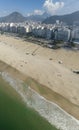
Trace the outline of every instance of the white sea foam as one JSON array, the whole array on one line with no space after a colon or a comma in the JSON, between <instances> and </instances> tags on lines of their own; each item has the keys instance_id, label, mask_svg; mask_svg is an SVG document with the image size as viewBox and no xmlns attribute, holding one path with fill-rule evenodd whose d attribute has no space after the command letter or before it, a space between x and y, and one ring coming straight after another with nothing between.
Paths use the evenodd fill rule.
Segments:
<instances>
[{"instance_id":1,"label":"white sea foam","mask_svg":"<svg viewBox=\"0 0 79 130\"><path fill-rule=\"evenodd\" d=\"M27 104L29 106L35 109L41 116L45 118L53 125L58 128L60 128L60 130L79 130L79 121L70 115L62 109L57 105L54 103L47 100L43 97L41 96L35 91L28 86L27 85L23 87L23 82L20 80L13 79L8 73L3 72L1 73L0 72L0 76L1 74L2 76L7 82L9 82L10 85L20 94L23 99Z\"/></svg>"}]
</instances>

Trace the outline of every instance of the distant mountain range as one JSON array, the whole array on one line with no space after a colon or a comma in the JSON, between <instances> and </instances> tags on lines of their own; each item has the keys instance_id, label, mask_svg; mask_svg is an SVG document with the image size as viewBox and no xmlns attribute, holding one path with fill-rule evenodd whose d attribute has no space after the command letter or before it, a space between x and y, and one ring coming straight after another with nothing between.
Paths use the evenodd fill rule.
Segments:
<instances>
[{"instance_id":1,"label":"distant mountain range","mask_svg":"<svg viewBox=\"0 0 79 130\"><path fill-rule=\"evenodd\" d=\"M79 21L79 11L77 11L75 12L70 14L62 15L59 16L59 15L52 16L45 19L42 23L51 24L57 23L56 22L56 20L59 20L61 23L61 21L68 24L68 25L72 25L75 21Z\"/></svg>"},{"instance_id":2,"label":"distant mountain range","mask_svg":"<svg viewBox=\"0 0 79 130\"><path fill-rule=\"evenodd\" d=\"M42 21L46 19L48 17L50 17L50 15L45 12L41 15L33 15L26 17L27 20L38 21Z\"/></svg>"},{"instance_id":3,"label":"distant mountain range","mask_svg":"<svg viewBox=\"0 0 79 130\"><path fill-rule=\"evenodd\" d=\"M42 15L33 15L26 17L25 17L21 14L18 12L14 12L9 15L4 17L0 17L0 22L9 22L9 23L13 22L14 23L23 22L27 20L37 21L41 21L43 23L49 24L53 24L57 21L55 20L59 20L61 23L61 21L67 23L68 25L72 25L75 21L79 21L79 11L77 11L71 14L61 15L49 16L46 12Z\"/></svg>"},{"instance_id":4,"label":"distant mountain range","mask_svg":"<svg viewBox=\"0 0 79 130\"><path fill-rule=\"evenodd\" d=\"M49 16L47 13L45 13L42 15L33 15L26 17L25 17L21 14L18 12L14 12L9 15L4 17L0 17L0 22L11 22L9 23L13 22L14 23L23 22L27 20L38 21L42 21Z\"/></svg>"},{"instance_id":5,"label":"distant mountain range","mask_svg":"<svg viewBox=\"0 0 79 130\"><path fill-rule=\"evenodd\" d=\"M26 19L26 17L25 17L21 14L17 12L14 12L9 15L4 17L2 17L0 18L0 22L14 22L12 23L24 22Z\"/></svg>"}]
</instances>

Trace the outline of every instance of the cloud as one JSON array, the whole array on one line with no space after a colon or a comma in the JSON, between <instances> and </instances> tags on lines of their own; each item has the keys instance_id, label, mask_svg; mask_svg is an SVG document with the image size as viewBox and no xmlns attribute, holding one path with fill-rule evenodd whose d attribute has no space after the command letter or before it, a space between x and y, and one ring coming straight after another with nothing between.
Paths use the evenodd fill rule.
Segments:
<instances>
[{"instance_id":1,"label":"cloud","mask_svg":"<svg viewBox=\"0 0 79 130\"><path fill-rule=\"evenodd\" d=\"M52 15L56 14L56 12L60 9L64 7L64 2L55 2L54 4L53 0L45 0L44 5L43 3L43 7L48 14Z\"/></svg>"},{"instance_id":2,"label":"cloud","mask_svg":"<svg viewBox=\"0 0 79 130\"><path fill-rule=\"evenodd\" d=\"M51 15L53 15L57 13L57 11L58 11L62 8L64 7L64 2L53 2L53 0L45 0L44 4L42 6L42 10L38 10L38 9L35 10L31 13L27 14L27 16L36 15L41 15L45 12Z\"/></svg>"},{"instance_id":3,"label":"cloud","mask_svg":"<svg viewBox=\"0 0 79 130\"><path fill-rule=\"evenodd\" d=\"M43 13L43 11L39 10L34 10L33 14L36 15L42 15Z\"/></svg>"},{"instance_id":4,"label":"cloud","mask_svg":"<svg viewBox=\"0 0 79 130\"><path fill-rule=\"evenodd\" d=\"M41 15L45 12L41 10L36 9L38 10L34 10L31 14L30 12L27 16L36 15Z\"/></svg>"}]
</instances>

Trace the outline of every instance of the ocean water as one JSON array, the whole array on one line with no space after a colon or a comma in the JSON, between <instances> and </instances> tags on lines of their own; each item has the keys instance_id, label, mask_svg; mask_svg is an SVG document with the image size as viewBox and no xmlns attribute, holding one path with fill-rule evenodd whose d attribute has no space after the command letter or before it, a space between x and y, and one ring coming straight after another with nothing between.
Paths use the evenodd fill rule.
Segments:
<instances>
[{"instance_id":1,"label":"ocean water","mask_svg":"<svg viewBox=\"0 0 79 130\"><path fill-rule=\"evenodd\" d=\"M13 88L0 77L0 130L58 130L50 124L36 112L32 109L27 107L23 102L21 98Z\"/></svg>"}]
</instances>

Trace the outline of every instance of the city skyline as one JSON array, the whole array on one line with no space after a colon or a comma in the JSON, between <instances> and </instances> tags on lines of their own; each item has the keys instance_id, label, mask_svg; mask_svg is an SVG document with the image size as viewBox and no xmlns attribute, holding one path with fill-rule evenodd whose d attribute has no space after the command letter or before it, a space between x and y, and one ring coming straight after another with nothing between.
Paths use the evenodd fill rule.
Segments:
<instances>
[{"instance_id":1,"label":"city skyline","mask_svg":"<svg viewBox=\"0 0 79 130\"><path fill-rule=\"evenodd\" d=\"M32 15L40 15L44 13L45 12L46 12L51 15L59 14L57 15L59 15L71 13L75 11L79 10L79 0L65 0L67 1L63 0L38 0L40 1L34 0L19 0L21 1L17 0L1 0L0 3L0 17L3 16L5 16L15 11L17 11L23 14L25 16L34 14Z\"/></svg>"}]
</instances>

